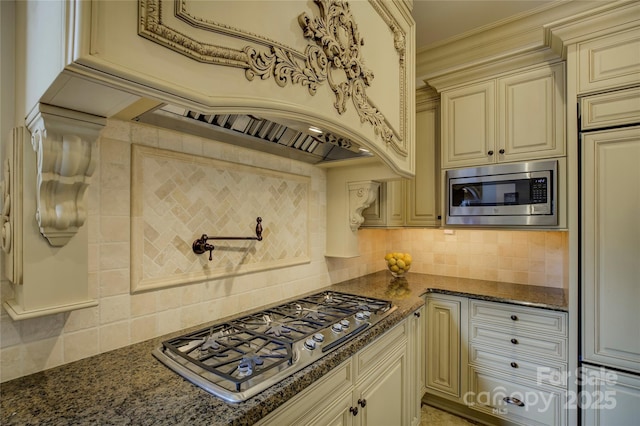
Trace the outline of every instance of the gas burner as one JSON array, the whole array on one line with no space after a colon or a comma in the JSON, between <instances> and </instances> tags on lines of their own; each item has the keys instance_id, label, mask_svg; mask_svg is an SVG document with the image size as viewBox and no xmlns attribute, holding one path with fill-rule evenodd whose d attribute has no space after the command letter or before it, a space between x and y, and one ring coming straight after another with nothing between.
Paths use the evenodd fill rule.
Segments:
<instances>
[{"instance_id":1,"label":"gas burner","mask_svg":"<svg viewBox=\"0 0 640 426\"><path fill-rule=\"evenodd\" d=\"M229 402L241 402L314 362L342 345L380 321L393 311L394 307L387 301L332 291L313 294L226 322L217 324L164 341L161 347L154 351L154 356L186 379Z\"/></svg>"},{"instance_id":2,"label":"gas burner","mask_svg":"<svg viewBox=\"0 0 640 426\"><path fill-rule=\"evenodd\" d=\"M284 334L290 334L292 330L283 324L276 321L273 321L269 315L263 315L264 322L267 327L265 333L271 335L278 337L280 337Z\"/></svg>"},{"instance_id":3,"label":"gas burner","mask_svg":"<svg viewBox=\"0 0 640 426\"><path fill-rule=\"evenodd\" d=\"M238 372L241 377L251 376L254 370L263 365L264 365L264 361L261 356L254 353L248 353L242 357L237 367Z\"/></svg>"},{"instance_id":4,"label":"gas burner","mask_svg":"<svg viewBox=\"0 0 640 426\"><path fill-rule=\"evenodd\" d=\"M321 321L322 321L327 317L327 313L319 312L317 308L314 309L310 308L306 308L305 307L304 312L305 310L304 317L312 320Z\"/></svg>"}]
</instances>

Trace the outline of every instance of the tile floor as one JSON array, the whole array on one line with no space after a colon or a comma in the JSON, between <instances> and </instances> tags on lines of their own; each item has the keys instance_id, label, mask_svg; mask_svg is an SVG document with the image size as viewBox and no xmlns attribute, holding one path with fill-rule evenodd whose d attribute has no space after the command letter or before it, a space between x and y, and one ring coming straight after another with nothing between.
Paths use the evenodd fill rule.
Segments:
<instances>
[{"instance_id":1,"label":"tile floor","mask_svg":"<svg viewBox=\"0 0 640 426\"><path fill-rule=\"evenodd\" d=\"M476 425L477 423L470 421L435 408L425 404L423 404L421 410L421 419L420 426L465 426Z\"/></svg>"}]
</instances>

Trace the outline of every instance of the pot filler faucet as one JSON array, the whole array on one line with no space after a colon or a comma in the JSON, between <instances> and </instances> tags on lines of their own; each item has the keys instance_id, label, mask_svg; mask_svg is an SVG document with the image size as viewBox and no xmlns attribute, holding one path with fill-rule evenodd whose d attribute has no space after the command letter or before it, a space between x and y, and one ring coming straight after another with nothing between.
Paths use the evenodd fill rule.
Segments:
<instances>
[{"instance_id":1,"label":"pot filler faucet","mask_svg":"<svg viewBox=\"0 0 640 426\"><path fill-rule=\"evenodd\" d=\"M256 226L255 230L256 236L246 237L213 237L206 234L202 234L200 238L195 240L192 245L194 253L198 254L202 254L209 250L209 261L212 261L212 253L215 248L213 244L208 243L209 240L253 240L262 241L262 235L263 229L261 224L262 222L262 218L257 216L256 221Z\"/></svg>"}]
</instances>

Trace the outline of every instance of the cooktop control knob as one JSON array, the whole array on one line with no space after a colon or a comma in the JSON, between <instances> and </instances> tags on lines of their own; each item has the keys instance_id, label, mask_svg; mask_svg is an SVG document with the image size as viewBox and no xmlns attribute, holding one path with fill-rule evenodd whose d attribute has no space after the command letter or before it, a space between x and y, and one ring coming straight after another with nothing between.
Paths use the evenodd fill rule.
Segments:
<instances>
[{"instance_id":1,"label":"cooktop control knob","mask_svg":"<svg viewBox=\"0 0 640 426\"><path fill-rule=\"evenodd\" d=\"M316 341L310 338L306 340L304 344L305 348L312 350L316 348Z\"/></svg>"},{"instance_id":2,"label":"cooktop control knob","mask_svg":"<svg viewBox=\"0 0 640 426\"><path fill-rule=\"evenodd\" d=\"M363 321L368 320L371 316L371 312L369 311L358 311L355 316L358 321Z\"/></svg>"},{"instance_id":3,"label":"cooktop control knob","mask_svg":"<svg viewBox=\"0 0 640 426\"><path fill-rule=\"evenodd\" d=\"M343 329L343 328L342 324L338 323L336 323L331 326L332 331L333 331L337 333L342 331Z\"/></svg>"},{"instance_id":4,"label":"cooktop control knob","mask_svg":"<svg viewBox=\"0 0 640 426\"><path fill-rule=\"evenodd\" d=\"M317 342L323 342L324 340L324 335L320 333L317 333L313 335L313 340Z\"/></svg>"},{"instance_id":5,"label":"cooktop control knob","mask_svg":"<svg viewBox=\"0 0 640 426\"><path fill-rule=\"evenodd\" d=\"M350 324L349 320L345 319L344 319L340 321L340 325L341 324L343 328L348 328Z\"/></svg>"}]
</instances>

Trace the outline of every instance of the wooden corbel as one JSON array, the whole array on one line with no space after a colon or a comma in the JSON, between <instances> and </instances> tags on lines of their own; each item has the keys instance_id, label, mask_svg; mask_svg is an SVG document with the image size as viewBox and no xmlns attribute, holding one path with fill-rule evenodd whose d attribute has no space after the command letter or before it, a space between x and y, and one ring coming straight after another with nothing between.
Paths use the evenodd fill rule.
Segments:
<instances>
[{"instance_id":1,"label":"wooden corbel","mask_svg":"<svg viewBox=\"0 0 640 426\"><path fill-rule=\"evenodd\" d=\"M365 219L362 215L362 211L371 205L376 200L380 184L379 182L369 181L363 182L348 182L349 194L349 220L351 231L357 231Z\"/></svg>"},{"instance_id":2,"label":"wooden corbel","mask_svg":"<svg viewBox=\"0 0 640 426\"><path fill-rule=\"evenodd\" d=\"M95 168L95 142L106 123L105 118L43 104L39 105L27 118L27 126L31 134L31 142L37 156L37 195L36 218L41 234L47 239L50 245L58 247L63 246L73 237L86 220L87 214L85 195Z\"/></svg>"}]
</instances>

